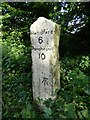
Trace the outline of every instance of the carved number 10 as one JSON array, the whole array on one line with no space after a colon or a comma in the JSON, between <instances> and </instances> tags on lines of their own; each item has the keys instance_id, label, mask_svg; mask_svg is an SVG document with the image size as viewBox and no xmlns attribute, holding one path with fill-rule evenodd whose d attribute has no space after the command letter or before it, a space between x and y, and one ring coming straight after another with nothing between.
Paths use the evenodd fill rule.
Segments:
<instances>
[{"instance_id":1,"label":"carved number 10","mask_svg":"<svg viewBox=\"0 0 90 120\"><path fill-rule=\"evenodd\" d=\"M39 53L39 59L40 59L44 60L46 57L44 53Z\"/></svg>"}]
</instances>

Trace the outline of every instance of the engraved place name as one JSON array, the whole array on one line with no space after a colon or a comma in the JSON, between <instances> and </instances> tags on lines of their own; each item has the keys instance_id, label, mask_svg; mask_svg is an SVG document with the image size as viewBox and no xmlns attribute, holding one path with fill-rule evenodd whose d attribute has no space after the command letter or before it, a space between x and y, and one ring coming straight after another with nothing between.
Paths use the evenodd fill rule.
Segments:
<instances>
[{"instance_id":1,"label":"engraved place name","mask_svg":"<svg viewBox=\"0 0 90 120\"><path fill-rule=\"evenodd\" d=\"M47 48L43 47L36 47L32 46L32 50L33 50L37 51L35 50L42 51L40 50L49 51L54 50L54 48L48 47Z\"/></svg>"},{"instance_id":2,"label":"engraved place name","mask_svg":"<svg viewBox=\"0 0 90 120\"><path fill-rule=\"evenodd\" d=\"M35 32L33 31L30 33L35 35L38 34L44 35L42 34L53 34L54 32L54 30L50 30L44 29L40 31Z\"/></svg>"}]
</instances>

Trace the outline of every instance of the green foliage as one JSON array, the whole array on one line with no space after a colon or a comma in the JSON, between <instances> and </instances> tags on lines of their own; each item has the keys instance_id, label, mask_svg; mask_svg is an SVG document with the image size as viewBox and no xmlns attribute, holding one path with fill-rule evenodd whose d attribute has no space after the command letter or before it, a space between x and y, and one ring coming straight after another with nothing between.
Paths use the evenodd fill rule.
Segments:
<instances>
[{"instance_id":1,"label":"green foliage","mask_svg":"<svg viewBox=\"0 0 90 120\"><path fill-rule=\"evenodd\" d=\"M83 71L79 70L81 69L80 64L81 66L82 60L83 60L83 56L79 57L72 58L68 57L67 57L63 59L62 60L60 64L61 64L61 88L59 92L57 94L57 98L54 100L49 100L45 102L45 105L51 107L52 113L53 118L70 119L87 119L89 115L88 110L90 110L89 104L88 101L90 101L90 96L89 98L90 92L89 94L90 89L89 87L90 81L89 83L90 76L86 75ZM85 58L87 58L87 56L84 57ZM88 68L90 67L89 65ZM88 57L89 59L89 56Z\"/></svg>"},{"instance_id":2,"label":"green foliage","mask_svg":"<svg viewBox=\"0 0 90 120\"><path fill-rule=\"evenodd\" d=\"M65 106L65 110L67 118L75 118L75 113L76 115L74 105L73 103L70 103Z\"/></svg>"},{"instance_id":3,"label":"green foliage","mask_svg":"<svg viewBox=\"0 0 90 120\"><path fill-rule=\"evenodd\" d=\"M84 70L86 70L89 66L90 68L90 63L89 56L82 56L82 58L81 62L79 66Z\"/></svg>"},{"instance_id":4,"label":"green foliage","mask_svg":"<svg viewBox=\"0 0 90 120\"><path fill-rule=\"evenodd\" d=\"M22 119L23 118L35 118L36 116L35 112L33 110L32 112L32 107L28 102L28 105L27 103L25 107L21 112Z\"/></svg>"},{"instance_id":5,"label":"green foliage","mask_svg":"<svg viewBox=\"0 0 90 120\"><path fill-rule=\"evenodd\" d=\"M21 34L18 32L13 32L12 31L11 36L7 36L6 39L3 39L3 45L2 43L3 49L3 90L6 92L3 92L3 102L5 103L3 107L4 107L3 110L4 114L2 115L5 117L9 117L9 111L13 111L11 110L15 111L11 113L10 116L11 117L20 117L21 114L22 116L24 115L19 113L22 111L23 107L20 106L24 105L23 106L25 105L25 101L32 101L32 98L30 97L31 93L31 73L28 71L31 71L31 62L30 49L32 48L28 47L28 48L23 44L19 41L19 37L21 37Z\"/></svg>"},{"instance_id":6,"label":"green foliage","mask_svg":"<svg viewBox=\"0 0 90 120\"><path fill-rule=\"evenodd\" d=\"M51 115L52 117L52 113L51 108L45 107L44 110L44 117L47 118L52 118Z\"/></svg>"}]
</instances>

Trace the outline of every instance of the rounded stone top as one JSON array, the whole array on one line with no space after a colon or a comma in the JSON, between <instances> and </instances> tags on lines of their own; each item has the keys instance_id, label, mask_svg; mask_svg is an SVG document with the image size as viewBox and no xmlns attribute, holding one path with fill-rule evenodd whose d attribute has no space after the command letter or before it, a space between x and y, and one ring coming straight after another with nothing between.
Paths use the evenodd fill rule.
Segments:
<instances>
[{"instance_id":1,"label":"rounded stone top","mask_svg":"<svg viewBox=\"0 0 90 120\"><path fill-rule=\"evenodd\" d=\"M44 17L40 17L31 25L30 30L31 31L36 31L44 28L48 28L49 29L54 27L56 23Z\"/></svg>"},{"instance_id":2,"label":"rounded stone top","mask_svg":"<svg viewBox=\"0 0 90 120\"><path fill-rule=\"evenodd\" d=\"M47 31L45 32L49 31L50 34L50 30L53 34L54 32L51 31L55 31L57 27L59 29L60 26L56 23L44 17L40 17L31 25L30 29L30 33L33 35L35 35L35 34L38 35L36 33L42 33L44 30L44 32ZM34 33L34 34L33 34L33 33Z\"/></svg>"}]
</instances>

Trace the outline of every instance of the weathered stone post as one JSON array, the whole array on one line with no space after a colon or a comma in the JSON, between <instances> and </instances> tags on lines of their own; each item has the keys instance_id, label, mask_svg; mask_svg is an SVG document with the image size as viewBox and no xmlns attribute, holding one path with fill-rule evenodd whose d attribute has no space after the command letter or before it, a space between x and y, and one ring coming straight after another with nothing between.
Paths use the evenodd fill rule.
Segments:
<instances>
[{"instance_id":1,"label":"weathered stone post","mask_svg":"<svg viewBox=\"0 0 90 120\"><path fill-rule=\"evenodd\" d=\"M39 98L45 100L49 98L53 98L55 95L55 90L60 88L60 71L59 58L59 54L58 50L59 46L60 28L61 27L57 24L43 17L40 17L31 25L30 30L30 35L32 47L32 68L33 74L32 79L33 95L33 99L36 100Z\"/></svg>"}]
</instances>

